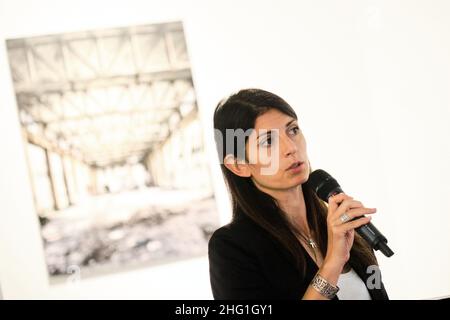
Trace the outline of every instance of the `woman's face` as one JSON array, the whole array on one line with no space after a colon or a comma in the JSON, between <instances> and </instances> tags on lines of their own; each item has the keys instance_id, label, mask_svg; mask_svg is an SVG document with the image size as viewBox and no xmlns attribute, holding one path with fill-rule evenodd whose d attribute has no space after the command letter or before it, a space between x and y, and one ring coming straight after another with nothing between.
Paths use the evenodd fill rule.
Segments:
<instances>
[{"instance_id":1,"label":"woman's face","mask_svg":"<svg viewBox=\"0 0 450 320\"><path fill-rule=\"evenodd\" d=\"M295 119L275 109L270 109L256 119L255 128L249 136L246 146L246 151L247 163L239 165L239 169L231 170L241 176L251 177L254 182L260 189L281 190L292 188L306 182L309 176L309 164L306 147L306 141ZM302 163L298 168L290 169L293 164L298 162Z\"/></svg>"}]
</instances>

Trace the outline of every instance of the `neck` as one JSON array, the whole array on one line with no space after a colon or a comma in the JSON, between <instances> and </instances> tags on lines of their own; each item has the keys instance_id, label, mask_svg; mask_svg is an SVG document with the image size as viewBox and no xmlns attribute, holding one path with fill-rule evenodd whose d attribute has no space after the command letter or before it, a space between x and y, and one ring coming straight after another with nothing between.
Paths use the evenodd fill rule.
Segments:
<instances>
[{"instance_id":1,"label":"neck","mask_svg":"<svg viewBox=\"0 0 450 320\"><path fill-rule=\"evenodd\" d=\"M288 217L291 222L298 230L306 235L310 234L307 220L306 209L303 192L301 185L280 195L279 199L277 199L279 205L282 210L286 213Z\"/></svg>"},{"instance_id":2,"label":"neck","mask_svg":"<svg viewBox=\"0 0 450 320\"><path fill-rule=\"evenodd\" d=\"M307 220L306 209L302 187L301 185L285 190L262 190L269 194L276 199L279 206L286 214L289 220L294 226L296 229L306 236L310 236L310 232Z\"/></svg>"}]
</instances>

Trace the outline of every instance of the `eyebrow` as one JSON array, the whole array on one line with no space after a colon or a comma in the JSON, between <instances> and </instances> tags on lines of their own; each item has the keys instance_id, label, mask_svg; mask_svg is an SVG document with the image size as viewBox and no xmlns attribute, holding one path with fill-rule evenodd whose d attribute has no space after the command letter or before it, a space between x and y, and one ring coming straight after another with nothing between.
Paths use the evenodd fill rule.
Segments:
<instances>
[{"instance_id":1,"label":"eyebrow","mask_svg":"<svg viewBox=\"0 0 450 320\"><path fill-rule=\"evenodd\" d=\"M286 128L290 126L293 122L298 121L295 119L290 120L289 122L287 122L285 126ZM268 131L262 134L257 137L257 139L258 141L260 137L267 134L268 135L272 134L271 133L271 130L266 130Z\"/></svg>"}]
</instances>

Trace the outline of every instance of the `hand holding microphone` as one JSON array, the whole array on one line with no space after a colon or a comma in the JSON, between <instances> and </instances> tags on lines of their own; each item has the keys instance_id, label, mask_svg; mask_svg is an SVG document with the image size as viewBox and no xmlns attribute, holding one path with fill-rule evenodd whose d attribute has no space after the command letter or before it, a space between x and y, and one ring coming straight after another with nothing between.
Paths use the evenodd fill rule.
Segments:
<instances>
[{"instance_id":1,"label":"hand holding microphone","mask_svg":"<svg viewBox=\"0 0 450 320\"><path fill-rule=\"evenodd\" d=\"M371 218L363 216L366 214L372 214L376 212L376 208L365 208L362 203L343 193L342 189L334 178L323 170L318 169L311 173L307 183L318 196L322 200L328 202L327 228L328 234L327 252L322 265L311 283L310 287L315 289L308 289L302 299L332 299L339 289L337 283L345 263L350 259L350 251L353 245L355 229L374 250L379 250L388 257L392 256L394 253L387 245L387 239L370 222Z\"/></svg>"},{"instance_id":2,"label":"hand holding microphone","mask_svg":"<svg viewBox=\"0 0 450 320\"><path fill-rule=\"evenodd\" d=\"M338 198L340 193L344 193L340 186L334 178L323 170L319 169L311 173L307 182L310 187L314 190L320 199L329 203L329 206L335 207L334 203ZM386 257L390 257L395 253L387 246L387 240L375 226L364 218L361 218L362 221L352 221L352 226L357 226L355 229L362 238L366 240L371 247L376 250L380 250ZM344 220L350 220L363 216L354 214L347 213L347 218L341 210L339 217ZM349 201L347 201L347 205L349 205ZM362 224L364 220L365 224Z\"/></svg>"},{"instance_id":3,"label":"hand holding microphone","mask_svg":"<svg viewBox=\"0 0 450 320\"><path fill-rule=\"evenodd\" d=\"M370 217L365 217L364 214L373 214L376 210L373 208L367 208L363 207L362 203L343 193L339 193L329 198L329 203L327 217L327 229L328 239L326 256L311 284L314 289L308 290L303 297L303 299L332 299L339 289L337 285L339 278L346 263L350 257L350 251L353 245L354 237L354 230L370 222ZM324 286L329 289L324 289Z\"/></svg>"},{"instance_id":4,"label":"hand holding microphone","mask_svg":"<svg viewBox=\"0 0 450 320\"><path fill-rule=\"evenodd\" d=\"M329 202L327 219L328 239L327 251L325 261L343 267L350 257L350 251L353 245L355 229L369 223L371 217L365 217L364 214L372 214L376 212L376 208L365 208L360 201L356 201L351 197L343 193L341 193L329 198L328 203Z\"/></svg>"}]
</instances>

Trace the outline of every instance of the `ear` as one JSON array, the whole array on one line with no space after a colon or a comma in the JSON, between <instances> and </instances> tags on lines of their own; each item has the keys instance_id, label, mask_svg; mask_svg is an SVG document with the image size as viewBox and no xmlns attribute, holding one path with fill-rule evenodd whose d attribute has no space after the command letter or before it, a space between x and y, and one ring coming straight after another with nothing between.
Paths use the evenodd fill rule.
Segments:
<instances>
[{"instance_id":1,"label":"ear","mask_svg":"<svg viewBox=\"0 0 450 320\"><path fill-rule=\"evenodd\" d=\"M225 157L224 162L225 167L232 172L237 175L241 177L250 177L251 173L249 165L243 160L238 160L232 155L230 154Z\"/></svg>"}]
</instances>

